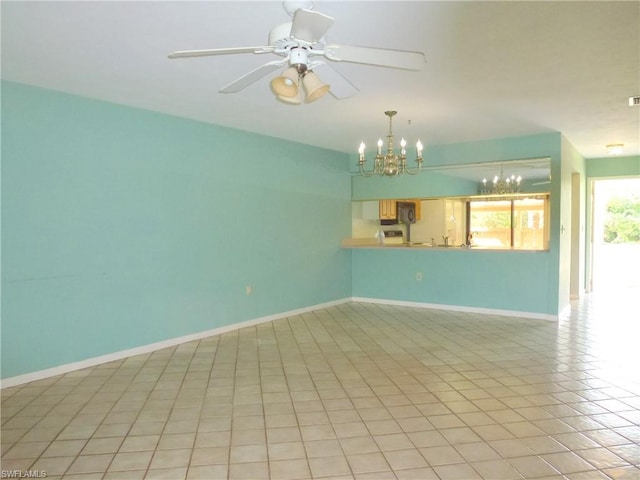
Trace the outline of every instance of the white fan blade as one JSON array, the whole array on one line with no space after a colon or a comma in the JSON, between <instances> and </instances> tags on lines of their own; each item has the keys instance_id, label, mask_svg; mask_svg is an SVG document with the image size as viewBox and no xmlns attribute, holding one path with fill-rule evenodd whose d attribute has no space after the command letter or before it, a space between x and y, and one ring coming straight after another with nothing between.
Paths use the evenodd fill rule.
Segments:
<instances>
[{"instance_id":1,"label":"white fan blade","mask_svg":"<svg viewBox=\"0 0 640 480\"><path fill-rule=\"evenodd\" d=\"M340 99L348 98L358 93L359 90L347 79L340 73L324 61L316 61L311 64L311 69L318 74L322 81L330 85L329 93L331 93L335 98Z\"/></svg>"},{"instance_id":2,"label":"white fan blade","mask_svg":"<svg viewBox=\"0 0 640 480\"><path fill-rule=\"evenodd\" d=\"M370 47L347 46L341 45L327 45L325 48L325 57L333 61L340 61L374 65L386 67L410 70L421 70L426 62L424 54L420 52L374 48Z\"/></svg>"},{"instance_id":3,"label":"white fan blade","mask_svg":"<svg viewBox=\"0 0 640 480\"><path fill-rule=\"evenodd\" d=\"M178 51L172 53L167 56L171 59L180 58L222 55L229 54L252 53L269 53L274 51L276 47L268 46L256 46L254 47L239 47L231 48L209 49L198 50Z\"/></svg>"},{"instance_id":4,"label":"white fan blade","mask_svg":"<svg viewBox=\"0 0 640 480\"><path fill-rule=\"evenodd\" d=\"M315 43L322 39L334 22L333 18L321 13L311 10L299 9L294 12L290 36L298 40L311 43Z\"/></svg>"},{"instance_id":5,"label":"white fan blade","mask_svg":"<svg viewBox=\"0 0 640 480\"><path fill-rule=\"evenodd\" d=\"M271 72L280 68L286 64L288 60L278 60L264 64L246 74L220 89L219 93L237 93L248 86Z\"/></svg>"}]
</instances>

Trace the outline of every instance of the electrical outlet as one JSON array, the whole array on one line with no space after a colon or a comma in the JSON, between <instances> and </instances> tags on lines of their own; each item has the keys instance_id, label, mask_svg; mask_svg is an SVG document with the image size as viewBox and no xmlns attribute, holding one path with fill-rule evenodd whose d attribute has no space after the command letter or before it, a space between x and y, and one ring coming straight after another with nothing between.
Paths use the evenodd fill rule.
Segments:
<instances>
[{"instance_id":1,"label":"electrical outlet","mask_svg":"<svg viewBox=\"0 0 640 480\"><path fill-rule=\"evenodd\" d=\"M416 272L416 281L422 281L422 272Z\"/></svg>"},{"instance_id":2,"label":"electrical outlet","mask_svg":"<svg viewBox=\"0 0 640 480\"><path fill-rule=\"evenodd\" d=\"M254 288L250 285L247 285L246 288L246 295L248 296L252 295L253 289Z\"/></svg>"}]
</instances>

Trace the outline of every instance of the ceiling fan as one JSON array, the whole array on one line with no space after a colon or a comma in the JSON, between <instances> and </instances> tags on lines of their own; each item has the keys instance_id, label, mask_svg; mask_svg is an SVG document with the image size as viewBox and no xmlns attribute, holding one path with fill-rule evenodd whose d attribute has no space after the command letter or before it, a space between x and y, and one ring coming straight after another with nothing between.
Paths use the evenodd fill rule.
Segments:
<instances>
[{"instance_id":1,"label":"ceiling fan","mask_svg":"<svg viewBox=\"0 0 640 480\"><path fill-rule=\"evenodd\" d=\"M312 2L283 2L284 9L292 16L292 21L277 26L270 31L268 45L258 46L179 51L169 54L170 59L247 53L260 54L272 53L284 58L268 62L240 77L220 89L219 93L237 93L270 73L287 66L285 70L271 81L271 86L278 99L284 102L293 104L308 103L316 100L328 92L338 99L347 98L356 94L358 90L352 83L329 65L326 60L333 62L346 62L417 71L422 69L426 62L424 54L420 52L331 44L326 44L325 35L334 22L333 18L312 9ZM314 71L320 71L327 84L320 80Z\"/></svg>"}]
</instances>

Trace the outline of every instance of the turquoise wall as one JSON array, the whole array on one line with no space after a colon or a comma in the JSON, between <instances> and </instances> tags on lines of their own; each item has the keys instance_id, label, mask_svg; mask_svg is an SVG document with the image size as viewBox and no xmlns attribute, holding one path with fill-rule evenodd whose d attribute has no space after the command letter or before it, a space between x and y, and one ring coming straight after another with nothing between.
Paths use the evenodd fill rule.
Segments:
<instances>
[{"instance_id":1,"label":"turquoise wall","mask_svg":"<svg viewBox=\"0 0 640 480\"><path fill-rule=\"evenodd\" d=\"M595 178L600 177L605 178L610 177L617 177L640 176L640 156L628 156L624 157L617 157L595 158L586 159L586 176Z\"/></svg>"},{"instance_id":2,"label":"turquoise wall","mask_svg":"<svg viewBox=\"0 0 640 480\"><path fill-rule=\"evenodd\" d=\"M351 296L351 252L340 248L341 239L350 235L350 179L346 154L169 116L11 83L2 82L2 378L19 375L230 324ZM252 285L254 294L246 296L245 286Z\"/></svg>"},{"instance_id":3,"label":"turquoise wall","mask_svg":"<svg viewBox=\"0 0 640 480\"><path fill-rule=\"evenodd\" d=\"M560 185L562 158L561 133L554 133L427 147L424 153L425 165L453 165L535 158L550 158L551 168L550 243L548 252L494 252L474 250L457 250L435 251L419 249L382 250L378 249L354 249L352 253L353 296L361 297L507 310L549 315L558 315L561 303L559 296L560 279L561 209ZM451 185L439 183L441 179L427 171L415 176L392 178L364 178L356 175L352 179L353 200L380 198L406 198L431 196L436 189L440 195L459 194L448 189ZM424 280L420 282L416 281L417 271L422 271ZM357 158L351 157L352 171Z\"/></svg>"},{"instance_id":4,"label":"turquoise wall","mask_svg":"<svg viewBox=\"0 0 640 480\"><path fill-rule=\"evenodd\" d=\"M544 252L505 252L459 249L382 249L366 248L353 251L353 296L358 297L481 308L548 314L554 307L550 302L546 282L540 281L549 273L548 254ZM422 273L422 280L416 281L416 273Z\"/></svg>"}]
</instances>

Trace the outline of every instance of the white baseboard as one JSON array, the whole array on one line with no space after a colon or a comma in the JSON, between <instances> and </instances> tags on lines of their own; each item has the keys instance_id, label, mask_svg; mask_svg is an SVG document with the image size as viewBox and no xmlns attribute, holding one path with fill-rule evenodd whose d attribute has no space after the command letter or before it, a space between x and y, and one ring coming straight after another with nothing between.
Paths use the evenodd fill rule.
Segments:
<instances>
[{"instance_id":1,"label":"white baseboard","mask_svg":"<svg viewBox=\"0 0 640 480\"><path fill-rule=\"evenodd\" d=\"M386 305L411 307L455 311L505 316L544 320L549 321L558 321L560 316L548 314L544 314L537 312L516 311L484 308L478 307L471 307L451 305L426 303L420 302L402 301L361 297L352 297L352 301L357 302L383 304Z\"/></svg>"},{"instance_id":2,"label":"white baseboard","mask_svg":"<svg viewBox=\"0 0 640 480\"><path fill-rule=\"evenodd\" d=\"M137 355L144 354L200 339L225 333L243 328L252 326L333 306L350 302L351 298L342 299L293 310L265 316L183 336L173 338L95 357L34 372L6 378L0 380L0 389L11 387L68 373L85 368Z\"/></svg>"},{"instance_id":3,"label":"white baseboard","mask_svg":"<svg viewBox=\"0 0 640 480\"><path fill-rule=\"evenodd\" d=\"M569 304L560 312L559 317L560 318L568 318L571 314L572 308L570 304Z\"/></svg>"}]
</instances>

